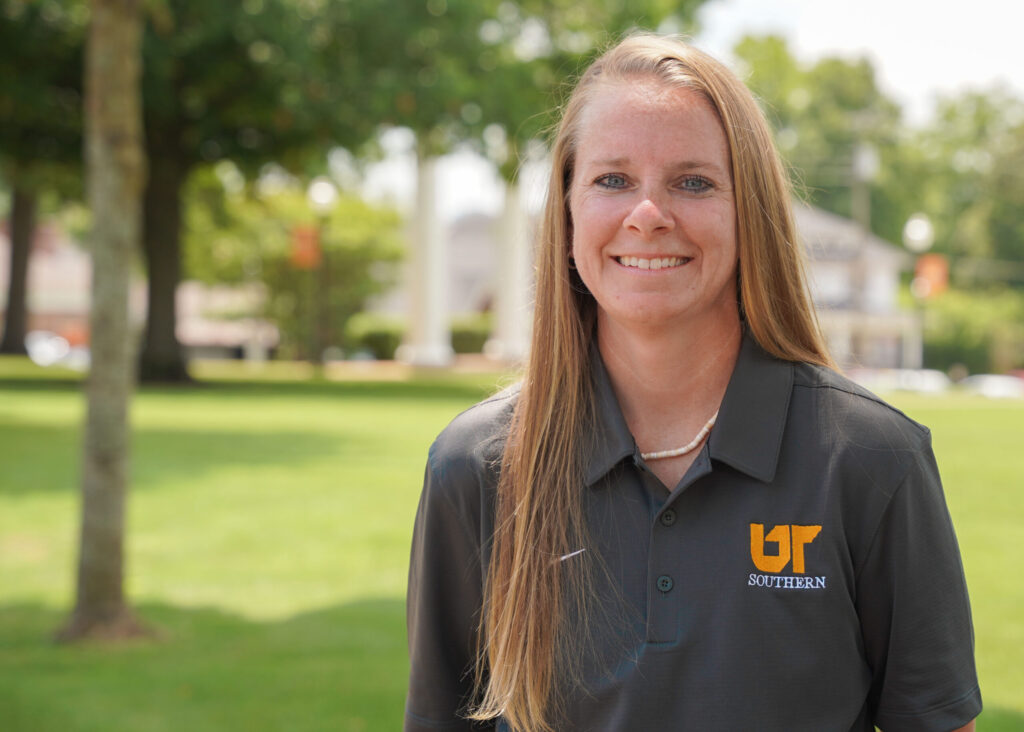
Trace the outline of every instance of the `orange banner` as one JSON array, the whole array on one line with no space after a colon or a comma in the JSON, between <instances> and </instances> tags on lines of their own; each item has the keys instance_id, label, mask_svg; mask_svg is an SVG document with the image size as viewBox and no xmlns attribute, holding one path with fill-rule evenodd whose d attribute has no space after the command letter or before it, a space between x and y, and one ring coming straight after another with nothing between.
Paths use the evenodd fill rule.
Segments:
<instances>
[{"instance_id":1,"label":"orange banner","mask_svg":"<svg viewBox=\"0 0 1024 732\"><path fill-rule=\"evenodd\" d=\"M297 226L292 230L290 262L297 269L315 269L321 261L321 252L319 230L314 226Z\"/></svg>"},{"instance_id":2,"label":"orange banner","mask_svg":"<svg viewBox=\"0 0 1024 732\"><path fill-rule=\"evenodd\" d=\"M918 257L915 268L914 288L918 296L928 298L941 294L948 288L949 274L949 266L948 259L942 254L928 253Z\"/></svg>"}]
</instances>

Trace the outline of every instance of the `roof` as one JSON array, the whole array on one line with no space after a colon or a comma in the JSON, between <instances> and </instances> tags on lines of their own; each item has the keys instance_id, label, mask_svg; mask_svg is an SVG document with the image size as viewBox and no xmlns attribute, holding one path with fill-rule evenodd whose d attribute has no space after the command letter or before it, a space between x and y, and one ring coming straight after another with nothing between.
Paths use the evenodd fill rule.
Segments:
<instances>
[{"instance_id":1,"label":"roof","mask_svg":"<svg viewBox=\"0 0 1024 732\"><path fill-rule=\"evenodd\" d=\"M863 255L878 256L886 256L898 259L902 263L908 260L908 255L900 248L864 229L859 223L795 200L793 207L796 228L810 258L816 261L845 261L858 258Z\"/></svg>"}]
</instances>

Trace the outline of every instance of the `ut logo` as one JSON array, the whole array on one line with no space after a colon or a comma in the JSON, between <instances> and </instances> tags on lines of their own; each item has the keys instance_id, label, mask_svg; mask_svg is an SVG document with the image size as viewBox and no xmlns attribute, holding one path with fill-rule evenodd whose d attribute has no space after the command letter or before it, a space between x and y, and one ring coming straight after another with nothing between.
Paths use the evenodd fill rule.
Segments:
<instances>
[{"instance_id":1,"label":"ut logo","mask_svg":"<svg viewBox=\"0 0 1024 732\"><path fill-rule=\"evenodd\" d=\"M762 572L780 573L792 559L793 572L801 574L805 573L804 547L815 539L822 527L818 525L809 526L793 525L777 525L765 536L763 524L750 523L750 541L751 557L755 566ZM766 555L764 551L766 542L778 544L778 553Z\"/></svg>"}]
</instances>

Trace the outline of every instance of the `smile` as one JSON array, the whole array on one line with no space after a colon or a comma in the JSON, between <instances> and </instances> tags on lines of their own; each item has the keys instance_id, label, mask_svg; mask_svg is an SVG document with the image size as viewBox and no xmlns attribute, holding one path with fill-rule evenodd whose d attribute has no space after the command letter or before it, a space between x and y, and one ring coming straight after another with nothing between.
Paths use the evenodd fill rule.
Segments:
<instances>
[{"instance_id":1,"label":"smile","mask_svg":"<svg viewBox=\"0 0 1024 732\"><path fill-rule=\"evenodd\" d=\"M656 258L650 259L634 257L616 257L616 261L623 266L647 270L657 270L678 267L692 260L688 257L676 257Z\"/></svg>"}]
</instances>

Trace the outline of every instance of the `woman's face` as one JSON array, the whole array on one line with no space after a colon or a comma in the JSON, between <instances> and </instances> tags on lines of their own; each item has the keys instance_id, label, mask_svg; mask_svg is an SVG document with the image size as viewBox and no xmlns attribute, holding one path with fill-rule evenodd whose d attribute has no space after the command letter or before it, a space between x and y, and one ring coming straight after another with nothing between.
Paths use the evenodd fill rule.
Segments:
<instances>
[{"instance_id":1,"label":"woman's face","mask_svg":"<svg viewBox=\"0 0 1024 732\"><path fill-rule=\"evenodd\" d=\"M735 205L728 144L720 121L707 101L693 91L668 87L652 79L628 83L607 83L595 89L581 116L574 174L568 195L572 222L572 252L579 275L598 303L599 327L620 326L638 329L673 327L700 319L707 326L722 318L738 318L736 286L737 251Z\"/></svg>"}]
</instances>

